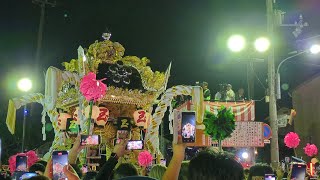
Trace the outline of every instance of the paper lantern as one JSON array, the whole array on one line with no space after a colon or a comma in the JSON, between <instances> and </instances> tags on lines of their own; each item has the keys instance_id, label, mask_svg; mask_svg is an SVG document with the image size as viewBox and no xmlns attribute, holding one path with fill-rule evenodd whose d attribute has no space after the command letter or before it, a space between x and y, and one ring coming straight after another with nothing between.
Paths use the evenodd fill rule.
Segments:
<instances>
[{"instance_id":1,"label":"paper lantern","mask_svg":"<svg viewBox=\"0 0 320 180\"><path fill-rule=\"evenodd\" d=\"M96 119L98 118L100 111L98 106L93 106L92 109L92 114L91 119L97 120ZM85 117L88 118L89 118L90 105L86 107L85 110Z\"/></svg>"},{"instance_id":2,"label":"paper lantern","mask_svg":"<svg viewBox=\"0 0 320 180\"><path fill-rule=\"evenodd\" d=\"M142 127L146 128L149 120L150 118L150 113L149 113L144 110L138 110L134 112L133 115L136 126Z\"/></svg>"},{"instance_id":3,"label":"paper lantern","mask_svg":"<svg viewBox=\"0 0 320 180\"><path fill-rule=\"evenodd\" d=\"M80 118L79 111L79 107L76 107L74 112L73 115L73 119L76 120L76 124L78 124L79 126L80 122Z\"/></svg>"},{"instance_id":4,"label":"paper lantern","mask_svg":"<svg viewBox=\"0 0 320 180\"><path fill-rule=\"evenodd\" d=\"M99 115L95 121L96 124L100 126L105 126L106 122L107 123L109 116L109 109L105 107L99 107L99 113L100 111Z\"/></svg>"},{"instance_id":5,"label":"paper lantern","mask_svg":"<svg viewBox=\"0 0 320 180\"><path fill-rule=\"evenodd\" d=\"M72 117L70 116L72 115L65 113L60 113L58 116L58 121L57 125L58 123L58 128L61 130L66 130L67 119Z\"/></svg>"}]
</instances>

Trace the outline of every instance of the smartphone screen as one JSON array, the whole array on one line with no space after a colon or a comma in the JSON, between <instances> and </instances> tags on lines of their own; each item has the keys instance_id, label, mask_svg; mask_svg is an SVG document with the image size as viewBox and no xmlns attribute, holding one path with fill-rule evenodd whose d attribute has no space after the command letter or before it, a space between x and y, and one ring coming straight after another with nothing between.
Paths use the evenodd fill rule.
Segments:
<instances>
[{"instance_id":1,"label":"smartphone screen","mask_svg":"<svg viewBox=\"0 0 320 180\"><path fill-rule=\"evenodd\" d=\"M196 132L195 131L196 125L196 121L195 112L182 112L181 128L182 142L187 143L191 143L195 142L195 136Z\"/></svg>"},{"instance_id":2,"label":"smartphone screen","mask_svg":"<svg viewBox=\"0 0 320 180\"><path fill-rule=\"evenodd\" d=\"M263 179L268 180L276 180L276 178L275 174L265 174L265 178Z\"/></svg>"},{"instance_id":3,"label":"smartphone screen","mask_svg":"<svg viewBox=\"0 0 320 180\"><path fill-rule=\"evenodd\" d=\"M142 150L144 146L143 141L141 140L130 140L132 141L128 141L126 148L128 150Z\"/></svg>"},{"instance_id":4,"label":"smartphone screen","mask_svg":"<svg viewBox=\"0 0 320 180\"><path fill-rule=\"evenodd\" d=\"M30 177L38 176L38 174L36 173L26 172L28 173L24 173L19 179L21 180L26 179L32 178Z\"/></svg>"},{"instance_id":5,"label":"smartphone screen","mask_svg":"<svg viewBox=\"0 0 320 180\"><path fill-rule=\"evenodd\" d=\"M93 145L99 145L100 143L100 136L98 135L81 135L81 145L83 146L90 145L88 146Z\"/></svg>"},{"instance_id":6,"label":"smartphone screen","mask_svg":"<svg viewBox=\"0 0 320 180\"><path fill-rule=\"evenodd\" d=\"M19 155L17 156L16 157L16 171L27 171L27 156Z\"/></svg>"},{"instance_id":7,"label":"smartphone screen","mask_svg":"<svg viewBox=\"0 0 320 180\"><path fill-rule=\"evenodd\" d=\"M306 165L304 164L293 164L292 166L291 179L299 180L303 180L305 179L306 169Z\"/></svg>"},{"instance_id":8,"label":"smartphone screen","mask_svg":"<svg viewBox=\"0 0 320 180\"><path fill-rule=\"evenodd\" d=\"M68 178L64 175L66 174L63 172L63 167L67 165L68 165L68 152L66 151L54 151L52 155L53 171L53 180L65 180Z\"/></svg>"}]
</instances>

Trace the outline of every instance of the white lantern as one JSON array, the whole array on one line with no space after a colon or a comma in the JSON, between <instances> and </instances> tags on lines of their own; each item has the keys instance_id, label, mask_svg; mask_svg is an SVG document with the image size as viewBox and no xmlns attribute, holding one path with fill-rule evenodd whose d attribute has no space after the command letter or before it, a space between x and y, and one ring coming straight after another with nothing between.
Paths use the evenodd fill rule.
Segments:
<instances>
[{"instance_id":1,"label":"white lantern","mask_svg":"<svg viewBox=\"0 0 320 180\"><path fill-rule=\"evenodd\" d=\"M100 111L99 115L95 121L96 124L100 126L105 126L105 125L107 122L109 118L109 109L105 107L99 107L99 111Z\"/></svg>"},{"instance_id":2,"label":"white lantern","mask_svg":"<svg viewBox=\"0 0 320 180\"><path fill-rule=\"evenodd\" d=\"M76 124L78 124L79 126L80 122L80 118L79 111L79 107L76 107L74 112L73 115L73 119L76 120Z\"/></svg>"},{"instance_id":3,"label":"white lantern","mask_svg":"<svg viewBox=\"0 0 320 180\"><path fill-rule=\"evenodd\" d=\"M92 114L91 119L97 120L96 119L98 118L100 111L98 106L93 106L92 109ZM86 107L85 110L85 117L88 118L89 118L90 105Z\"/></svg>"},{"instance_id":4,"label":"white lantern","mask_svg":"<svg viewBox=\"0 0 320 180\"><path fill-rule=\"evenodd\" d=\"M68 118L72 118L70 117L72 116L66 113L60 113L58 116L58 122L57 124L59 129L62 130L66 130L67 120Z\"/></svg>"},{"instance_id":5,"label":"white lantern","mask_svg":"<svg viewBox=\"0 0 320 180\"><path fill-rule=\"evenodd\" d=\"M133 115L136 126L142 127L146 128L148 124L148 122L150 118L150 113L149 113L144 110L138 110L134 112Z\"/></svg>"}]
</instances>

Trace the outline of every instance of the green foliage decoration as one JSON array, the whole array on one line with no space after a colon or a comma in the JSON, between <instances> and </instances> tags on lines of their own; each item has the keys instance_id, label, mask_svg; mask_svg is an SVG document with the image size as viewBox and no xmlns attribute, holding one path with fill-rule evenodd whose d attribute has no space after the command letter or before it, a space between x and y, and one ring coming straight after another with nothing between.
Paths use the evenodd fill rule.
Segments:
<instances>
[{"instance_id":1,"label":"green foliage decoration","mask_svg":"<svg viewBox=\"0 0 320 180\"><path fill-rule=\"evenodd\" d=\"M232 132L235 130L235 117L231 110L232 109L226 109L226 108L222 106L221 109L218 110L218 114L216 116L214 113L210 112L206 112L205 115L204 121L205 129L204 131L206 135L209 135L212 139L213 140L221 141L229 137L231 137Z\"/></svg>"}]
</instances>

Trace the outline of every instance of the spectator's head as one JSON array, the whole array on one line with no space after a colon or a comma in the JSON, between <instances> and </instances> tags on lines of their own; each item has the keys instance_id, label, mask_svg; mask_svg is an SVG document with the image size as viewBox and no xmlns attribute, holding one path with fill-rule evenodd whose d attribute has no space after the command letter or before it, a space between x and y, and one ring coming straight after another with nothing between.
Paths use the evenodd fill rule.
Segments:
<instances>
[{"instance_id":1,"label":"spectator's head","mask_svg":"<svg viewBox=\"0 0 320 180\"><path fill-rule=\"evenodd\" d=\"M231 84L227 84L226 88L227 86L227 91L231 90L232 89L232 85Z\"/></svg>"},{"instance_id":2,"label":"spectator's head","mask_svg":"<svg viewBox=\"0 0 320 180\"><path fill-rule=\"evenodd\" d=\"M124 177L133 176L137 176L138 174L138 172L135 166L129 163L123 163L119 165L114 172L114 179L119 179Z\"/></svg>"},{"instance_id":3,"label":"spectator's head","mask_svg":"<svg viewBox=\"0 0 320 180\"><path fill-rule=\"evenodd\" d=\"M267 164L263 164L257 163L259 164L256 164L250 168L249 173L248 180L252 180L262 178L264 178L265 174L273 174L274 172L272 168L268 165Z\"/></svg>"},{"instance_id":4,"label":"spectator's head","mask_svg":"<svg viewBox=\"0 0 320 180\"><path fill-rule=\"evenodd\" d=\"M179 176L178 180L188 180L188 172L189 162L191 161L183 161L181 165L181 170L180 168Z\"/></svg>"},{"instance_id":5,"label":"spectator's head","mask_svg":"<svg viewBox=\"0 0 320 180\"><path fill-rule=\"evenodd\" d=\"M243 172L243 167L235 160L230 156L225 154L217 153L215 153L211 151L203 151L199 153L190 161L188 174L189 180L197 179L198 180L209 180L207 179L214 180L243 180L244 175Z\"/></svg>"},{"instance_id":6,"label":"spectator's head","mask_svg":"<svg viewBox=\"0 0 320 180\"><path fill-rule=\"evenodd\" d=\"M208 83L207 82L203 82L202 84L202 88L205 90L208 89Z\"/></svg>"},{"instance_id":7,"label":"spectator's head","mask_svg":"<svg viewBox=\"0 0 320 180\"><path fill-rule=\"evenodd\" d=\"M38 160L40 161L35 162L41 164L45 167L47 166L47 161L43 160Z\"/></svg>"},{"instance_id":8,"label":"spectator's head","mask_svg":"<svg viewBox=\"0 0 320 180\"><path fill-rule=\"evenodd\" d=\"M244 95L244 89L242 88L241 87L238 91L239 96L240 95Z\"/></svg>"},{"instance_id":9,"label":"spectator's head","mask_svg":"<svg viewBox=\"0 0 320 180\"><path fill-rule=\"evenodd\" d=\"M43 175L45 171L45 166L39 163L37 163L33 164L33 165L29 167L29 172L33 172L39 174L39 175Z\"/></svg>"},{"instance_id":10,"label":"spectator's head","mask_svg":"<svg viewBox=\"0 0 320 180\"><path fill-rule=\"evenodd\" d=\"M149 173L149 177L151 177L157 179L162 179L162 177L164 174L166 170L166 167L162 165L156 164L158 165L154 165L151 169Z\"/></svg>"}]
</instances>

